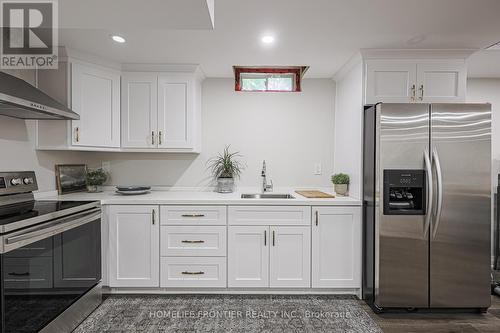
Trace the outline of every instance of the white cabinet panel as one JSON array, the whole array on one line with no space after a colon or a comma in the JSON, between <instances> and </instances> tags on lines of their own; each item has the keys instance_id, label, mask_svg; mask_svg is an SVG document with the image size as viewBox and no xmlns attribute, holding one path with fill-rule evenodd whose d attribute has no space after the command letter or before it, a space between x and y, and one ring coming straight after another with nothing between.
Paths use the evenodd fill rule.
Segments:
<instances>
[{"instance_id":1,"label":"white cabinet panel","mask_svg":"<svg viewBox=\"0 0 500 333\"><path fill-rule=\"evenodd\" d=\"M161 226L160 237L160 252L161 256L226 256L226 226Z\"/></svg>"},{"instance_id":2,"label":"white cabinet panel","mask_svg":"<svg viewBox=\"0 0 500 333\"><path fill-rule=\"evenodd\" d=\"M158 211L158 206L142 205L118 205L109 207L109 247L110 251L109 258L109 287L159 287L159 225L157 217Z\"/></svg>"},{"instance_id":3,"label":"white cabinet panel","mask_svg":"<svg viewBox=\"0 0 500 333\"><path fill-rule=\"evenodd\" d=\"M80 115L80 120L72 120L72 144L76 146L107 147L120 147L120 75L112 71L108 71L85 65L75 62L72 66L72 109Z\"/></svg>"},{"instance_id":4,"label":"white cabinet panel","mask_svg":"<svg viewBox=\"0 0 500 333\"><path fill-rule=\"evenodd\" d=\"M157 75L149 73L124 73L122 76L122 84L121 88L122 108L121 117L122 125L121 129L122 141L122 147L127 148L153 148L157 147L157 86Z\"/></svg>"},{"instance_id":5,"label":"white cabinet panel","mask_svg":"<svg viewBox=\"0 0 500 333\"><path fill-rule=\"evenodd\" d=\"M189 206L161 206L161 224L164 225L226 225L226 206Z\"/></svg>"},{"instance_id":6,"label":"white cabinet panel","mask_svg":"<svg viewBox=\"0 0 500 333\"><path fill-rule=\"evenodd\" d=\"M417 66L417 83L418 91L417 95L419 100L430 103L443 103L464 102L466 91L466 67L463 61L458 62L428 63L419 63Z\"/></svg>"},{"instance_id":7,"label":"white cabinet panel","mask_svg":"<svg viewBox=\"0 0 500 333\"><path fill-rule=\"evenodd\" d=\"M158 135L159 137L158 148L192 148L193 145L192 140L194 121L194 82L191 75L181 74L171 74L167 75L160 75L158 79Z\"/></svg>"},{"instance_id":8,"label":"white cabinet panel","mask_svg":"<svg viewBox=\"0 0 500 333\"><path fill-rule=\"evenodd\" d=\"M268 287L269 283L269 227L265 226L236 226L228 228L228 287Z\"/></svg>"},{"instance_id":9,"label":"white cabinet panel","mask_svg":"<svg viewBox=\"0 0 500 333\"><path fill-rule=\"evenodd\" d=\"M310 225L311 208L308 206L229 206L228 213L229 225Z\"/></svg>"},{"instance_id":10,"label":"white cabinet panel","mask_svg":"<svg viewBox=\"0 0 500 333\"><path fill-rule=\"evenodd\" d=\"M312 288L360 288L361 284L361 215L359 207L313 207L312 246Z\"/></svg>"},{"instance_id":11,"label":"white cabinet panel","mask_svg":"<svg viewBox=\"0 0 500 333\"><path fill-rule=\"evenodd\" d=\"M270 258L270 287L310 288L310 244L310 227L286 227L280 226L270 228L271 235Z\"/></svg>"},{"instance_id":12,"label":"white cabinet panel","mask_svg":"<svg viewBox=\"0 0 500 333\"><path fill-rule=\"evenodd\" d=\"M378 102L401 103L411 102L415 87L416 77L416 64L412 62L388 60L372 60L366 62L366 104L373 104Z\"/></svg>"},{"instance_id":13,"label":"white cabinet panel","mask_svg":"<svg viewBox=\"0 0 500 333\"><path fill-rule=\"evenodd\" d=\"M160 285L162 288L175 287L187 287L192 288L201 287L226 288L226 259L222 257L161 257L161 281Z\"/></svg>"}]
</instances>

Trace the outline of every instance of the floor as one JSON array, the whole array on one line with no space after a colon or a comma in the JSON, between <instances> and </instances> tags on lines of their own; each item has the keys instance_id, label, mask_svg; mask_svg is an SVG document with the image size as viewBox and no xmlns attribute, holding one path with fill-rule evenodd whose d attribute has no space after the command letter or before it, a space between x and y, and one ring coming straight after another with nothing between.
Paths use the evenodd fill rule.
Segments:
<instances>
[{"instance_id":1,"label":"floor","mask_svg":"<svg viewBox=\"0 0 500 333\"><path fill-rule=\"evenodd\" d=\"M107 298L74 332L79 333L124 332L234 332L250 333L254 332L285 333L299 332L378 333L455 333L500 332L500 297L492 296L492 305L486 314L474 313L395 313L375 314L365 302L352 296L328 296L300 295L288 296L266 295L114 295ZM221 317L212 317L199 314L206 310L215 312L226 311ZM309 317L305 315L308 311L325 315L322 317ZM235 314L242 313L240 317Z\"/></svg>"},{"instance_id":2,"label":"floor","mask_svg":"<svg viewBox=\"0 0 500 333\"><path fill-rule=\"evenodd\" d=\"M467 333L475 333L479 332L490 333L500 333L500 297L496 296L492 296L492 305L486 314L442 314L408 313L386 314L375 314L363 301L359 301L363 308L385 333L450 333L454 332Z\"/></svg>"}]
</instances>

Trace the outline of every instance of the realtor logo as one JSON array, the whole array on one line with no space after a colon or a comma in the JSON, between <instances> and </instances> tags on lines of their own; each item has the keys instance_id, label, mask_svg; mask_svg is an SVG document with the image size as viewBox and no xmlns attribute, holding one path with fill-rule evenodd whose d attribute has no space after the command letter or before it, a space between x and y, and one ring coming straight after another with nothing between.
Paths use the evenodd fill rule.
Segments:
<instances>
[{"instance_id":1,"label":"realtor logo","mask_svg":"<svg viewBox=\"0 0 500 333\"><path fill-rule=\"evenodd\" d=\"M57 11L57 0L5 0L1 2L1 22L2 32L0 68L7 69L53 69L57 68L57 46L58 42Z\"/></svg>"}]
</instances>

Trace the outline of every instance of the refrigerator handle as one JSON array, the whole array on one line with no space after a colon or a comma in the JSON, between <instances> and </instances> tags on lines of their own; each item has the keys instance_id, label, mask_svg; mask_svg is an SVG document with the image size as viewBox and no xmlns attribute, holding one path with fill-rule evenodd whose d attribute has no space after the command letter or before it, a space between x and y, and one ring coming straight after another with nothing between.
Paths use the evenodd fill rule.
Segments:
<instances>
[{"instance_id":1,"label":"refrigerator handle","mask_svg":"<svg viewBox=\"0 0 500 333\"><path fill-rule=\"evenodd\" d=\"M443 190L442 183L443 185L442 176L442 172L438 153L436 148L434 146L433 151L433 159L435 163L436 172L437 180L437 207L434 230L433 229L432 238L436 238L435 237L437 233L440 221L441 214L442 208L443 194Z\"/></svg>"},{"instance_id":2,"label":"refrigerator handle","mask_svg":"<svg viewBox=\"0 0 500 333\"><path fill-rule=\"evenodd\" d=\"M424 239L428 238L427 237L427 232L429 231L432 214L433 202L434 202L433 195L433 179L432 166L431 164L429 150L425 148L424 155L424 159L426 172L426 176L427 184L426 182L427 192L427 203L425 220L424 227Z\"/></svg>"}]
</instances>

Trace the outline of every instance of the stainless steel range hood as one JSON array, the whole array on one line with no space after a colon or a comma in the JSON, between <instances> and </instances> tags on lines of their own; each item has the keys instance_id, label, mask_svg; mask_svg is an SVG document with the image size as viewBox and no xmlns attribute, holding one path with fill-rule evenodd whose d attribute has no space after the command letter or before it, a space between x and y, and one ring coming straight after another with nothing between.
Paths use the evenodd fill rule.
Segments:
<instances>
[{"instance_id":1,"label":"stainless steel range hood","mask_svg":"<svg viewBox=\"0 0 500 333\"><path fill-rule=\"evenodd\" d=\"M0 115L3 115L23 119L76 120L80 119L79 115L41 91L25 81L0 71Z\"/></svg>"}]
</instances>

